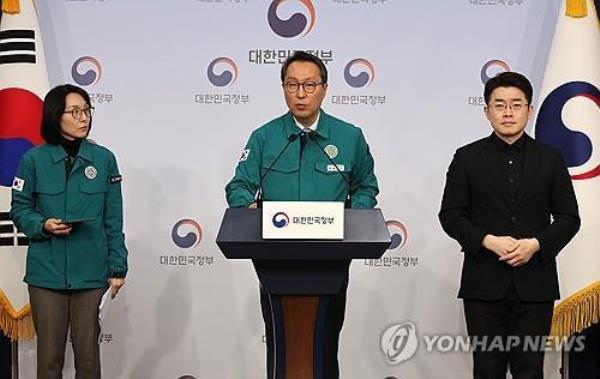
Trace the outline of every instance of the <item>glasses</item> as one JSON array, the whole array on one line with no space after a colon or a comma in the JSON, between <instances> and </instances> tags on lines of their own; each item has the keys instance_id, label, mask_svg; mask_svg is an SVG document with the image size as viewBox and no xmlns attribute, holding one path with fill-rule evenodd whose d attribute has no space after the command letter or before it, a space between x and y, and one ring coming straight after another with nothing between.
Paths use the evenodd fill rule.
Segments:
<instances>
[{"instance_id":1,"label":"glasses","mask_svg":"<svg viewBox=\"0 0 600 379\"><path fill-rule=\"evenodd\" d=\"M492 109L496 112L500 113L504 113L508 109L516 113L521 111L525 109L529 104L527 103L514 103L510 104L502 103L494 103L496 104L492 105Z\"/></svg>"},{"instance_id":2,"label":"glasses","mask_svg":"<svg viewBox=\"0 0 600 379\"><path fill-rule=\"evenodd\" d=\"M295 93L301 88L307 93L310 94L314 92L316 90L317 86L324 84L325 83L319 82L320 83L314 82L299 83L293 82L287 82L289 83L284 83L283 86L287 92L292 94Z\"/></svg>"},{"instance_id":3,"label":"glasses","mask_svg":"<svg viewBox=\"0 0 600 379\"><path fill-rule=\"evenodd\" d=\"M94 107L89 107L91 108L82 108L84 109L79 108L75 108L69 111L62 112L65 113L70 113L75 120L80 121L83 115L85 114L87 118L90 118L94 113Z\"/></svg>"}]
</instances>

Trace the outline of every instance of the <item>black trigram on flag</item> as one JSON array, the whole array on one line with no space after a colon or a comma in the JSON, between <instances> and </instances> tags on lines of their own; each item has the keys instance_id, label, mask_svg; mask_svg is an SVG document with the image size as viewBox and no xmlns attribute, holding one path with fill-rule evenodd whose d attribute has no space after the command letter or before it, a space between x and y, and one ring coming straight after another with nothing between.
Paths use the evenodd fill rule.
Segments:
<instances>
[{"instance_id":1,"label":"black trigram on flag","mask_svg":"<svg viewBox=\"0 0 600 379\"><path fill-rule=\"evenodd\" d=\"M25 30L13 29L13 30L0 31L0 65L14 63L27 63L36 64L35 34L34 30Z\"/></svg>"},{"instance_id":2,"label":"black trigram on flag","mask_svg":"<svg viewBox=\"0 0 600 379\"><path fill-rule=\"evenodd\" d=\"M9 212L0 212L0 246L28 246L28 240L25 235L21 233L17 230L9 216Z\"/></svg>"}]
</instances>

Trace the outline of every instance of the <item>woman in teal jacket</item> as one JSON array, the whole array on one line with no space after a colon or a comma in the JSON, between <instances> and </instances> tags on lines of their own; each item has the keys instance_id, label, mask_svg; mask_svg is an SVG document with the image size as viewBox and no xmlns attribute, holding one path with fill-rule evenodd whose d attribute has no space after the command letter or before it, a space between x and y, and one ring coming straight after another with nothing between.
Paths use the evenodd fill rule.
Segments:
<instances>
[{"instance_id":1,"label":"woman in teal jacket","mask_svg":"<svg viewBox=\"0 0 600 379\"><path fill-rule=\"evenodd\" d=\"M47 143L29 150L23 157L12 187L11 217L19 230L29 238L25 281L28 285L33 319L38 338L37 367L38 378L61 379L68 330L70 326L77 378L100 378L98 307L103 294L110 286L113 298L123 285L127 270L127 255L122 228L122 206L121 179L115 157L109 150L86 139L90 131L93 111L89 95L82 88L68 84L55 87L45 97L41 130L42 136Z\"/></svg>"}]
</instances>

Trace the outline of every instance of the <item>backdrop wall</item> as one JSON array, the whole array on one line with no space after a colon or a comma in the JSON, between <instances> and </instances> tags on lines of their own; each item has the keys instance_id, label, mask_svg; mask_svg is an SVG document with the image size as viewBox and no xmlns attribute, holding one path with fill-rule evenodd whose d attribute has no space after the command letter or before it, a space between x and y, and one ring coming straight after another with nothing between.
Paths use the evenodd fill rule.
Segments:
<instances>
[{"instance_id":1,"label":"backdrop wall","mask_svg":"<svg viewBox=\"0 0 600 379\"><path fill-rule=\"evenodd\" d=\"M508 68L528 75L537 90L541 85L560 1L502 0L435 0L425 1L359 0L285 1L205 0L148 1L136 0L68 0L38 2L38 15L43 36L51 86L67 82L77 82L92 94L96 111L91 138L115 151L123 174L126 235L131 269L126 286L109 310L102 337L103 370L106 378L178 378L186 374L198 378L262 378L265 348L258 298L258 283L250 262L224 260L214 242L226 204L223 187L230 178L250 131L286 111L279 79L280 62L294 49L313 50L327 62L331 82L323 106L327 112L362 127L374 155L381 192L379 202L396 242L380 261L354 261L341 346L342 377L347 379L382 378L466 378L471 368L470 353L456 352L446 343L428 350L427 338L436 335L465 335L461 301L456 300L462 257L457 244L445 236L436 218L447 167L456 148L491 132L483 113L482 89L486 78ZM32 343L21 345L21 376L33 379L35 351ZM558 378L556 354L549 354L548 378ZM198 243L186 248L177 236L195 233ZM405 332L409 347L401 348L389 338ZM295 14L296 25L280 22ZM201 227L197 227L181 220L195 220Z\"/></svg>"}]
</instances>

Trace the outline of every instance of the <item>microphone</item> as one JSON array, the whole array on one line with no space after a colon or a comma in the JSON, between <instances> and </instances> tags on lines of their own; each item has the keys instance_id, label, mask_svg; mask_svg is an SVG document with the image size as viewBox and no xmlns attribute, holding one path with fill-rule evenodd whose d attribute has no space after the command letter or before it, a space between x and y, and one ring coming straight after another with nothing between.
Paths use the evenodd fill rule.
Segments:
<instances>
[{"instance_id":1,"label":"microphone","mask_svg":"<svg viewBox=\"0 0 600 379\"><path fill-rule=\"evenodd\" d=\"M324 149L321 144L317 141L317 137L313 130L308 128L304 128L302 132L307 134L310 140L312 140L318 147L321 152L325 155L335 168L336 170L343 178L347 188L347 193L345 201L345 208L350 209L351 207L350 186L350 182L344 173L340 170L338 166Z\"/></svg>"},{"instance_id":2,"label":"microphone","mask_svg":"<svg viewBox=\"0 0 600 379\"><path fill-rule=\"evenodd\" d=\"M278 161L291 144L293 142L297 139L302 132L301 132L290 135L288 138L288 142L262 175L260 176L258 189L255 200L258 208L262 208L263 196L263 189L262 185L265 178L272 169L277 161Z\"/></svg>"}]
</instances>

